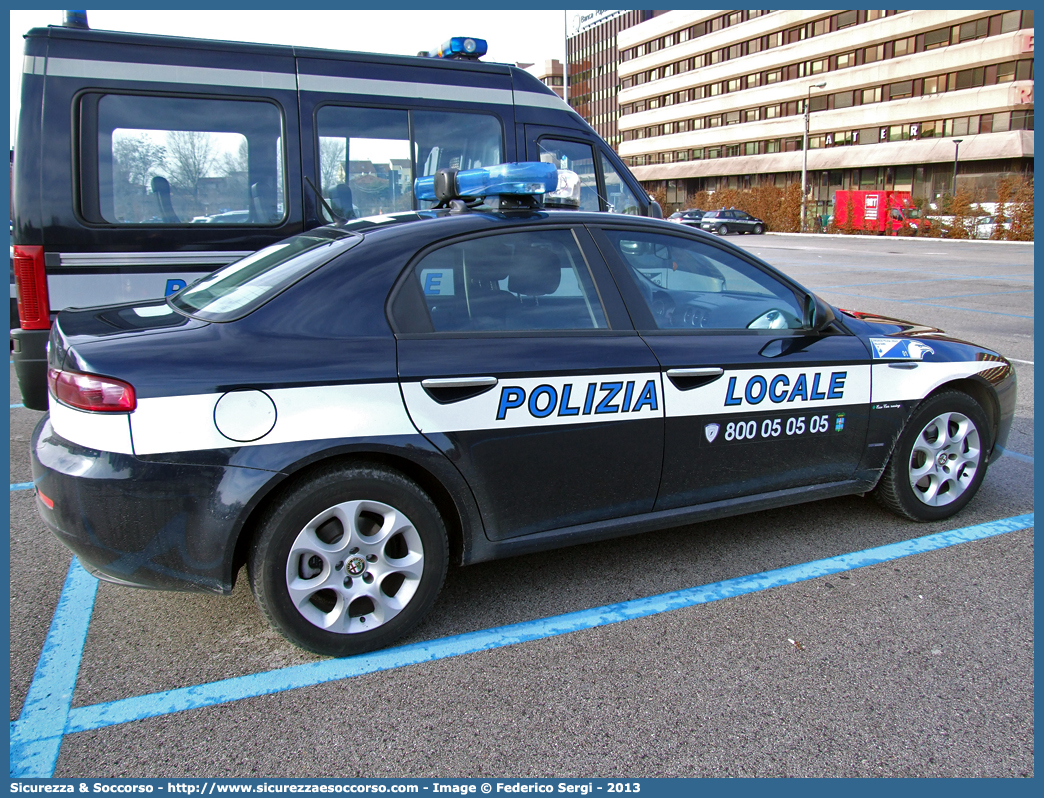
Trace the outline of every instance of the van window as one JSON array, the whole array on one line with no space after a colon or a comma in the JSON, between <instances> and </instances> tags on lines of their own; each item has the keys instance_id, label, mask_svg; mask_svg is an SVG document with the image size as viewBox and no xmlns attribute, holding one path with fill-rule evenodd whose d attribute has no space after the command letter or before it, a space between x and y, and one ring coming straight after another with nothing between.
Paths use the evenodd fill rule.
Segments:
<instances>
[{"instance_id":1,"label":"van window","mask_svg":"<svg viewBox=\"0 0 1044 798\"><path fill-rule=\"evenodd\" d=\"M603 172L606 188L606 198L609 204L609 212L633 215L641 215L642 211L637 199L633 193L627 186L623 179L614 169L603 152L601 156Z\"/></svg>"},{"instance_id":2,"label":"van window","mask_svg":"<svg viewBox=\"0 0 1044 798\"><path fill-rule=\"evenodd\" d=\"M596 212L601 211L593 150L590 144L567 140L561 140L542 136L537 142L542 162L554 164L556 168L572 171L578 175L581 185L580 210Z\"/></svg>"},{"instance_id":3,"label":"van window","mask_svg":"<svg viewBox=\"0 0 1044 798\"><path fill-rule=\"evenodd\" d=\"M459 113L415 110L411 112L413 126L417 168L419 176L431 175L441 168L469 169L501 163L503 159L502 141L503 137L501 122L496 117L485 114Z\"/></svg>"},{"instance_id":4,"label":"van window","mask_svg":"<svg viewBox=\"0 0 1044 798\"><path fill-rule=\"evenodd\" d=\"M412 190L413 180L409 146L409 122L408 111L336 106L324 106L316 113L319 138L319 163L321 191L335 212L345 218L352 219L412 209Z\"/></svg>"},{"instance_id":5,"label":"van window","mask_svg":"<svg viewBox=\"0 0 1044 798\"><path fill-rule=\"evenodd\" d=\"M167 225L222 224L272 226L280 224L286 216L284 154L281 114L275 103L261 101L175 98L159 96L86 94L80 101L82 212L89 221L117 224L162 224Z\"/></svg>"},{"instance_id":6,"label":"van window","mask_svg":"<svg viewBox=\"0 0 1044 798\"><path fill-rule=\"evenodd\" d=\"M418 176L430 175L442 168L468 169L501 163L503 159L503 135L501 122L494 116L483 114L338 106L324 106L317 112L320 182L323 195L338 214L347 218L357 218L412 209L414 169ZM411 158L410 137L411 127L413 135Z\"/></svg>"}]
</instances>

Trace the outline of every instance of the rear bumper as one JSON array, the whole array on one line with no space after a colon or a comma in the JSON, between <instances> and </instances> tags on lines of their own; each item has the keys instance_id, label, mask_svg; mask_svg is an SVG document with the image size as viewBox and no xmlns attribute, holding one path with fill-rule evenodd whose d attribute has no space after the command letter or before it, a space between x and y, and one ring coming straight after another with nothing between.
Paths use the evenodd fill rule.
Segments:
<instances>
[{"instance_id":1,"label":"rear bumper","mask_svg":"<svg viewBox=\"0 0 1044 798\"><path fill-rule=\"evenodd\" d=\"M56 435L46 415L35 428L31 444L32 467L39 514L53 533L77 555L89 572L107 581L144 588L226 593L232 590L234 545L246 515L266 484L280 477L273 472L232 466L209 466L146 462L131 455L99 451L74 444Z\"/></svg>"},{"instance_id":2,"label":"rear bumper","mask_svg":"<svg viewBox=\"0 0 1044 798\"><path fill-rule=\"evenodd\" d=\"M10 331L12 342L12 355L15 371L24 405L30 409L44 411L48 409L47 386L47 344L50 334L50 330L26 330L17 328Z\"/></svg>"}]
</instances>

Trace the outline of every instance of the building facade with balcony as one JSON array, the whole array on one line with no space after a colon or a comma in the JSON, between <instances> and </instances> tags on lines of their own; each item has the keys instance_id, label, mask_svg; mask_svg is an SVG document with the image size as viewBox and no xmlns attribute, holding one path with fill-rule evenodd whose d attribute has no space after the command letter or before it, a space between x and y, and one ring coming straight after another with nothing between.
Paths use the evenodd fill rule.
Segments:
<instances>
[{"instance_id":1,"label":"building facade with balcony","mask_svg":"<svg viewBox=\"0 0 1044 798\"><path fill-rule=\"evenodd\" d=\"M837 189L886 189L911 191L914 197L932 199L952 192L955 157L959 152L957 188L968 188L984 200L995 199L996 181L1004 175L1033 173L1033 11L780 11L670 11L619 31L619 152L649 191L665 188L670 209L680 207L692 193L725 187L744 188L768 182L780 185L801 180L806 101L809 106L807 166L813 213L826 213Z\"/></svg>"}]
</instances>

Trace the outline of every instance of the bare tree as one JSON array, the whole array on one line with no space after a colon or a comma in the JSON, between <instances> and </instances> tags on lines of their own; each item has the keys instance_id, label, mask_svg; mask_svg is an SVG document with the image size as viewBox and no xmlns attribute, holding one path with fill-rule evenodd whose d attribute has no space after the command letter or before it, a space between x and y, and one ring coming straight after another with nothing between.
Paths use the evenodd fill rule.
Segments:
<instances>
[{"instance_id":1,"label":"bare tree","mask_svg":"<svg viewBox=\"0 0 1044 798\"><path fill-rule=\"evenodd\" d=\"M166 158L166 148L155 143L145 134L135 136L121 136L113 140L113 153L116 171L126 176L126 181L138 187L147 187L152 176L163 169Z\"/></svg>"},{"instance_id":2,"label":"bare tree","mask_svg":"<svg viewBox=\"0 0 1044 798\"><path fill-rule=\"evenodd\" d=\"M198 190L198 184L201 179L208 176L216 158L214 137L211 133L199 131L168 131L166 135L168 155L167 166L171 181L181 188L195 194Z\"/></svg>"},{"instance_id":3,"label":"bare tree","mask_svg":"<svg viewBox=\"0 0 1044 798\"><path fill-rule=\"evenodd\" d=\"M341 181L341 173L344 168L345 154L345 143L343 139L322 137L320 141L320 158L321 186L324 192L328 192L337 183Z\"/></svg>"},{"instance_id":4,"label":"bare tree","mask_svg":"<svg viewBox=\"0 0 1044 798\"><path fill-rule=\"evenodd\" d=\"M217 170L222 176L231 177L241 174L245 176L249 169L248 148L248 141L244 138L240 143L237 151L235 154L228 152L223 153L219 164Z\"/></svg>"}]
</instances>

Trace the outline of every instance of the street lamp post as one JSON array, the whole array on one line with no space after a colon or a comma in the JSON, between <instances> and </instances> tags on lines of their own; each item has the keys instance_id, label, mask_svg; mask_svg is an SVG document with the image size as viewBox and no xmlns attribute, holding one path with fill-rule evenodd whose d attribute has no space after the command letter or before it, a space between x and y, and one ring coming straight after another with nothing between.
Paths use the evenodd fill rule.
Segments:
<instances>
[{"instance_id":1,"label":"street lamp post","mask_svg":"<svg viewBox=\"0 0 1044 798\"><path fill-rule=\"evenodd\" d=\"M956 184L958 168L959 148L960 143L962 143L963 139L953 139L955 146L954 168L953 173L952 195L956 197Z\"/></svg>"},{"instance_id":2,"label":"street lamp post","mask_svg":"<svg viewBox=\"0 0 1044 798\"><path fill-rule=\"evenodd\" d=\"M808 89L804 111L803 155L801 181L802 198L801 201L801 219L800 228L801 232L806 232L807 193L807 161L808 139L810 120L810 96L813 88L821 89L827 86L825 82L815 84L811 84Z\"/></svg>"}]
</instances>

